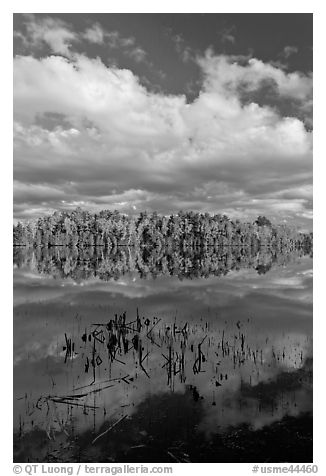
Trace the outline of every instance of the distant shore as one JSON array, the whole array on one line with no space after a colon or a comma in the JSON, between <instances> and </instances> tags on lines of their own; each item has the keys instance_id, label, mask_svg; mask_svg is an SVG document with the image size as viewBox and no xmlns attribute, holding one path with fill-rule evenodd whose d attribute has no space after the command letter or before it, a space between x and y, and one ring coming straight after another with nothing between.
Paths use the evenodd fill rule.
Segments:
<instances>
[{"instance_id":1,"label":"distant shore","mask_svg":"<svg viewBox=\"0 0 326 476\"><path fill-rule=\"evenodd\" d=\"M312 248L313 234L301 232L285 224L273 224L267 217L259 216L253 223L230 219L225 215L217 214L199 213L190 211L164 216L154 212L142 212L136 216L127 216L116 211L105 210L94 214L79 208L72 211L56 211L51 215L39 218L25 223L19 222L13 228L13 246L49 247L56 246L81 247L103 246L109 249L119 246L147 246L154 247L168 246L173 248L238 246L245 247L250 246L256 248L262 246L270 246L277 249L292 249L300 247Z\"/></svg>"}]
</instances>

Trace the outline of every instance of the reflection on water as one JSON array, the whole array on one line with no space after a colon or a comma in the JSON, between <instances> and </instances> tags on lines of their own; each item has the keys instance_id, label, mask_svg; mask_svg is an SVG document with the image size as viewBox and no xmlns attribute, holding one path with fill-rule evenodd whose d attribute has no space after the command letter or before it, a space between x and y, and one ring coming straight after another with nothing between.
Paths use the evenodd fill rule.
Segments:
<instances>
[{"instance_id":1,"label":"reflection on water","mask_svg":"<svg viewBox=\"0 0 326 476\"><path fill-rule=\"evenodd\" d=\"M300 249L295 249L284 254L275 249L261 248L255 251L249 247L190 248L185 250L157 248L152 249L140 248L119 247L109 250L102 247L92 247L83 249L62 247L42 248L37 249L21 247L14 248L14 265L18 267L27 266L31 269L41 274L49 274L55 277L70 277L77 280L97 277L102 280L117 279L125 274L136 273L142 278L150 277L155 278L162 275L193 279L203 277L226 275L230 271L245 268L255 268L258 274L264 274L270 270L273 265L284 266L300 257L309 254L312 250Z\"/></svg>"},{"instance_id":2,"label":"reflection on water","mask_svg":"<svg viewBox=\"0 0 326 476\"><path fill-rule=\"evenodd\" d=\"M14 258L14 411L16 460L101 461L251 461L256 461L268 451L273 461L311 459L312 363L312 259L301 252L281 256L265 250L253 256L245 249L190 251L184 253L120 249L108 255L102 249L76 250L58 248L47 250L16 250ZM284 432L294 439L286 451L279 441ZM256 446L248 447L249 439L256 440Z\"/></svg>"}]
</instances>

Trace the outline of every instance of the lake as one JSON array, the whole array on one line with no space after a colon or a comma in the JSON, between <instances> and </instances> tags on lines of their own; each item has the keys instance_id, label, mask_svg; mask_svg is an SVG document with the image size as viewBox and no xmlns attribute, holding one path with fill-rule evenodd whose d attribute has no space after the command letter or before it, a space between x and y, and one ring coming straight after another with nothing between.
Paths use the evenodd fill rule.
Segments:
<instances>
[{"instance_id":1,"label":"lake","mask_svg":"<svg viewBox=\"0 0 326 476\"><path fill-rule=\"evenodd\" d=\"M58 247L43 249L16 247L14 251L14 456L15 462L38 461L61 462L81 461L108 462L207 462L312 461L312 256L301 251L284 253L263 249L256 252L239 248L183 250L141 249L122 247L107 252L103 248L73 249Z\"/></svg>"}]
</instances>

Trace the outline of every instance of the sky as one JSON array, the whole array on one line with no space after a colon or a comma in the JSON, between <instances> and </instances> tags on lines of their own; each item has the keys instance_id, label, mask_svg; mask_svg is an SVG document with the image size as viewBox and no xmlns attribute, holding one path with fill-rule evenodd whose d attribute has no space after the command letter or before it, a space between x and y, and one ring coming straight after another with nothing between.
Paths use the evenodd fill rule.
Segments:
<instances>
[{"instance_id":1,"label":"sky","mask_svg":"<svg viewBox=\"0 0 326 476\"><path fill-rule=\"evenodd\" d=\"M312 230L312 14L55 14L13 14L14 72L14 220L23 220L45 215L57 209L70 210L78 206L92 211L115 209L129 215L145 210L168 214L184 210L226 214L232 219L252 221L259 215L265 215L277 223L286 222L303 230Z\"/></svg>"}]
</instances>

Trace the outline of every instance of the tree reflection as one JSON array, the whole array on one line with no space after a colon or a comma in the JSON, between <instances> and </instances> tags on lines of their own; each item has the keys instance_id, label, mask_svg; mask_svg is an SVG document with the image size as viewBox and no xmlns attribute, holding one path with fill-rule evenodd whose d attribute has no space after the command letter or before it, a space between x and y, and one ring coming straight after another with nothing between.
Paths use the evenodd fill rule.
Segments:
<instances>
[{"instance_id":1,"label":"tree reflection","mask_svg":"<svg viewBox=\"0 0 326 476\"><path fill-rule=\"evenodd\" d=\"M229 247L211 248L191 248L183 250L176 250L169 248L156 248L152 249L142 248L117 247L110 250L101 247L77 248L60 247L44 248L35 248L15 247L13 257L14 265L19 268L25 266L41 274L45 274L60 278L71 278L77 281L93 278L104 280L118 279L122 276L129 273L137 273L141 279L150 278L154 279L159 276L176 276L180 279L208 278L210 276L222 276L233 270L254 268L259 275L267 273L274 266L283 266L307 254L312 255L311 250L301 248L283 253L267 247L256 250L252 248Z\"/></svg>"}]
</instances>

